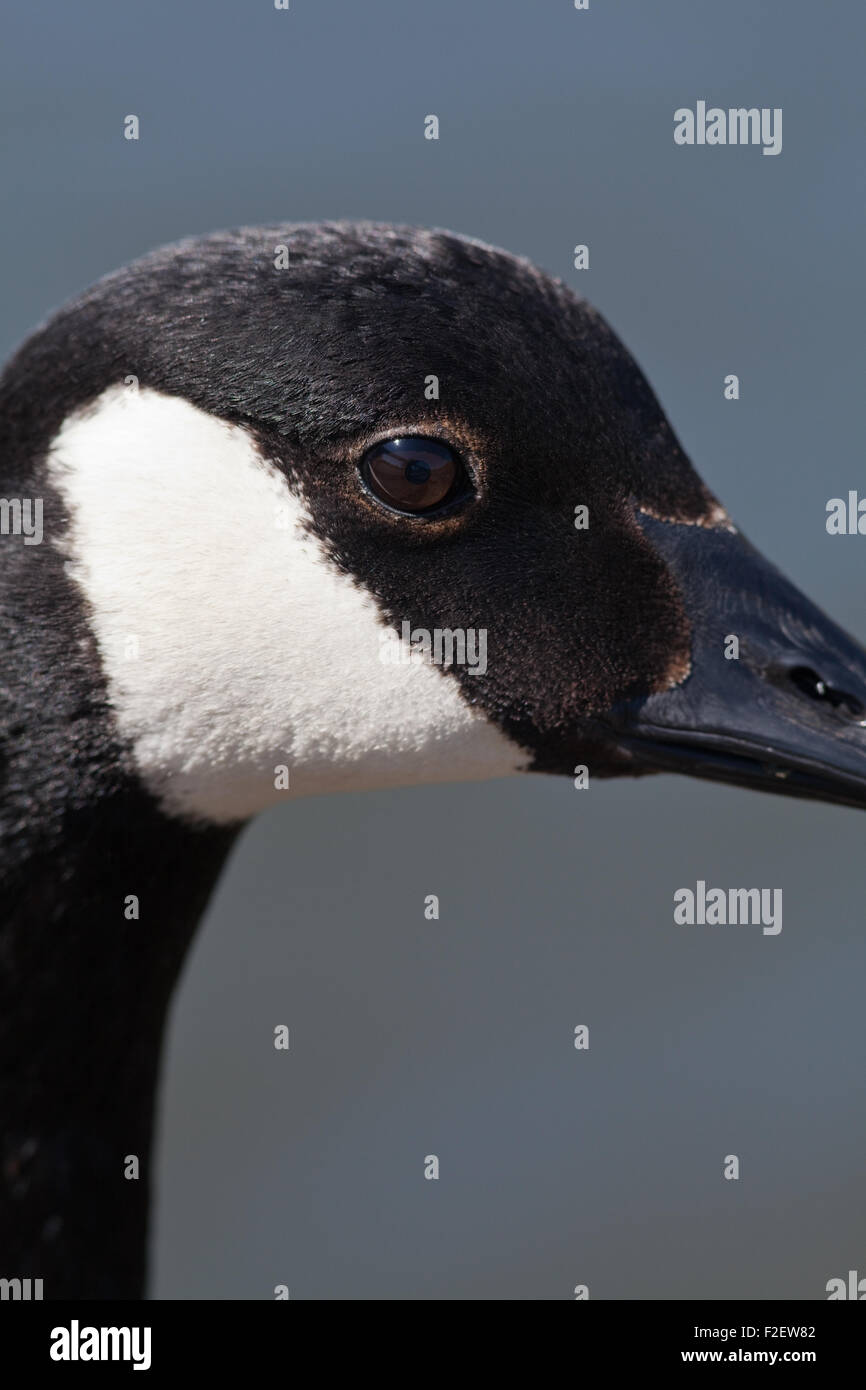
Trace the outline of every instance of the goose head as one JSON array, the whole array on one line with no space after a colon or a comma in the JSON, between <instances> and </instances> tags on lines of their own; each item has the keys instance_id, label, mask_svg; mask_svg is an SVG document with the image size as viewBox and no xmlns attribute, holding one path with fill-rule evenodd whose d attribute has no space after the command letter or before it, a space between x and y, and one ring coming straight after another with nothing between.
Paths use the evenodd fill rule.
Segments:
<instances>
[{"instance_id":1,"label":"goose head","mask_svg":"<svg viewBox=\"0 0 866 1390\"><path fill-rule=\"evenodd\" d=\"M137 775L169 814L207 823L238 823L285 795L528 771L609 776L673 770L769 790L863 805L866 794L866 668L863 652L786 581L746 541L694 471L636 363L595 310L524 261L459 236L367 224L261 228L179 244L108 278L55 320L18 363L26 381L39 366L46 490L57 499L55 536L88 617L118 734ZM46 351L59 369L45 380Z\"/></svg>"},{"instance_id":2,"label":"goose head","mask_svg":"<svg viewBox=\"0 0 866 1390\"><path fill-rule=\"evenodd\" d=\"M191 933L238 826L282 798L378 786L535 773L606 778L670 771L849 805L866 805L866 654L752 548L693 469L636 363L596 311L525 261L456 235L367 224L262 227L182 242L110 276L55 315L22 346L0 378L0 442L5 500L39 509L39 533L3 535L0 602L7 672L0 706L3 950L0 954L0 1109L4 1115L0 1240L9 1270L46 1280L45 1296L135 1296L142 1290L153 1091L166 1006ZM139 1184L119 1179L128 1153L146 1165Z\"/></svg>"}]
</instances>

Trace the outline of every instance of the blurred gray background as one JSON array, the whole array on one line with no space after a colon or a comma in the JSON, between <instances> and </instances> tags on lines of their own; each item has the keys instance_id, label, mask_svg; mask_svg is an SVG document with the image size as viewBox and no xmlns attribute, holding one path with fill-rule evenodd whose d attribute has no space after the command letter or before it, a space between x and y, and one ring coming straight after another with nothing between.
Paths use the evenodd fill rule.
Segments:
<instances>
[{"instance_id":1,"label":"blurred gray background","mask_svg":"<svg viewBox=\"0 0 866 1390\"><path fill-rule=\"evenodd\" d=\"M174 1008L162 1099L152 1291L157 1298L267 1298L284 1282L295 1299L566 1299L584 1282L593 1298L823 1298L827 1279L866 1266L863 988L866 983L862 815L666 777L596 785L578 796L568 781L529 777L485 785L427 788L296 802L262 818L244 834L194 948ZM295 0L281 13L267 0L90 0L75 7L51 0L8 14L1 61L3 355L51 309L102 274L166 240L244 223L357 216L448 227L527 255L595 302L640 360L693 461L751 538L842 624L864 639L864 539L825 534L825 501L866 483L862 459L863 9L795 0L594 0L584 14L568 0ZM784 931L675 927L672 892L701 878L717 884L783 887ZM784 108L784 150L675 147L672 112L696 102ZM572 270L574 243L590 243L591 270ZM273 1051L273 1026L291 1026L291 1053ZM140 142L122 140L125 114L141 116ZM740 374L741 401L722 399L726 373ZM441 895L441 921L424 921L425 894ZM573 1050L575 1024L590 1024L590 1052ZM727 1153L740 1155L741 1181L722 1180ZM440 116L440 142L423 140L423 116ZM439 1155L440 1182L423 1180L423 1158Z\"/></svg>"}]
</instances>

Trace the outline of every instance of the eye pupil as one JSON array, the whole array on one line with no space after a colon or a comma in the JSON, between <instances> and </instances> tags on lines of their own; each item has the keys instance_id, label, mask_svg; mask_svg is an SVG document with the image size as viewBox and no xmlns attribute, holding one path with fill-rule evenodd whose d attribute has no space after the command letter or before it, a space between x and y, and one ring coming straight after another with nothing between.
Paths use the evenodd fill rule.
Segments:
<instances>
[{"instance_id":1,"label":"eye pupil","mask_svg":"<svg viewBox=\"0 0 866 1390\"><path fill-rule=\"evenodd\" d=\"M429 466L417 460L413 460L406 465L405 472L405 476L408 481L414 484L421 484L427 482L431 475L431 470Z\"/></svg>"},{"instance_id":2,"label":"eye pupil","mask_svg":"<svg viewBox=\"0 0 866 1390\"><path fill-rule=\"evenodd\" d=\"M459 494L466 479L465 471L457 456L450 446L440 441L417 436L402 436L375 444L365 454L361 464L361 474L371 492L390 509L413 515L434 511Z\"/></svg>"}]
</instances>

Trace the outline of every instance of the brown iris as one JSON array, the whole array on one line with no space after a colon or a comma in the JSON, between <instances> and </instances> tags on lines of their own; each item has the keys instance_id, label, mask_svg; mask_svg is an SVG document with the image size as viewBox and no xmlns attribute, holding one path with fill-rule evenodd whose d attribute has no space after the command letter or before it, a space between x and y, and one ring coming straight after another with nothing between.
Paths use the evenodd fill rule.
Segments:
<instances>
[{"instance_id":1,"label":"brown iris","mask_svg":"<svg viewBox=\"0 0 866 1390\"><path fill-rule=\"evenodd\" d=\"M435 509L454 494L463 474L458 458L449 446L438 441L421 437L407 436L383 441L371 447L364 456L361 469L363 478L377 498L391 508L414 515Z\"/></svg>"}]
</instances>

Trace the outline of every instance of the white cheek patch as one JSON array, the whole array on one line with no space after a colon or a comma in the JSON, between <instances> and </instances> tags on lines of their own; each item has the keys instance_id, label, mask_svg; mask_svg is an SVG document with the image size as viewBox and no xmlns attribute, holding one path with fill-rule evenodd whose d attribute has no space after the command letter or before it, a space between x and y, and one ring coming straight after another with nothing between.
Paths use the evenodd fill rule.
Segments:
<instances>
[{"instance_id":1,"label":"white cheek patch","mask_svg":"<svg viewBox=\"0 0 866 1390\"><path fill-rule=\"evenodd\" d=\"M112 387L92 406L65 421L52 447L48 469L70 512L70 529L62 544L71 574L86 598L120 732L131 747L142 779L171 813L222 823L244 818L287 796L421 782L469 780L508 775L526 766L528 756L460 696L455 679L430 665L382 663L380 652L385 623L373 598L330 562L321 544L304 529L306 511L277 468L263 459L246 431L159 392Z\"/></svg>"}]
</instances>

